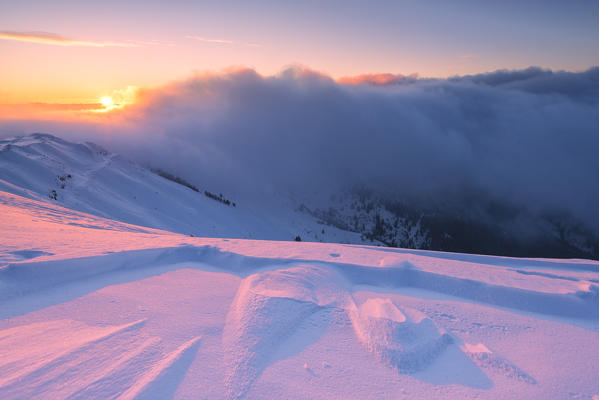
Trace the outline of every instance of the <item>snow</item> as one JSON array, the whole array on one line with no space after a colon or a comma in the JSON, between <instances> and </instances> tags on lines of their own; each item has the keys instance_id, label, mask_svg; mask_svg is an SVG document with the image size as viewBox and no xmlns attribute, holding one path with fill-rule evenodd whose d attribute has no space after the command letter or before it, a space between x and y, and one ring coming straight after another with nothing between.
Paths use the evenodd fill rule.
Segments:
<instances>
[{"instance_id":1,"label":"snow","mask_svg":"<svg viewBox=\"0 0 599 400\"><path fill-rule=\"evenodd\" d=\"M352 243L364 243L359 234L321 225L316 218L297 211L293 205L283 198L272 199L265 205L266 199L257 204L255 199L232 199L237 207L227 206L204 195L204 190L215 191L211 188L200 187L198 192L167 179L141 166L131 162L92 143L75 144L46 134L35 134L13 139L0 139L0 190L46 202L51 201L64 207L127 223L190 235L208 237L251 238L278 240L293 240L298 234L304 240Z\"/></svg>"},{"instance_id":2,"label":"snow","mask_svg":"<svg viewBox=\"0 0 599 400\"><path fill-rule=\"evenodd\" d=\"M351 319L357 336L370 352L382 361L397 369L402 373L409 373L424 369L429 364L453 341L450 335L444 332L440 332L433 322L417 310L409 308L399 309L389 298L370 298L350 314Z\"/></svg>"},{"instance_id":3,"label":"snow","mask_svg":"<svg viewBox=\"0 0 599 400\"><path fill-rule=\"evenodd\" d=\"M2 149L0 211L0 399L194 399L331 399L466 398L536 399L559 398L595 399L599 391L599 262L586 260L528 259L422 251L345 244L281 241L291 231L285 226L280 237L275 223L256 217L277 240L254 240L241 238L254 228L251 209L228 207L141 169L133 180L135 165L113 159L92 145L81 145L76 157L71 144L43 136L12 141L10 158ZM58 201L48 199L44 170L52 180L57 174L47 156L62 146L71 160L82 160L80 168L69 169L73 186L60 192ZM180 206L193 205L193 217L185 221L184 214L152 212L153 200L139 204L122 199L125 186L139 194L144 186L167 194ZM187 225L207 234L217 232L200 224L204 217L217 224L222 233L238 233L238 238L188 236ZM89 173L90 157L103 166ZM137 216L145 224L135 225Z\"/></svg>"},{"instance_id":4,"label":"snow","mask_svg":"<svg viewBox=\"0 0 599 400\"><path fill-rule=\"evenodd\" d=\"M64 208L58 205L1 192L0 294L0 398L160 398L255 399L278 398L590 398L599 394L599 262L582 260L517 259L336 244L193 237L119 222Z\"/></svg>"}]
</instances>

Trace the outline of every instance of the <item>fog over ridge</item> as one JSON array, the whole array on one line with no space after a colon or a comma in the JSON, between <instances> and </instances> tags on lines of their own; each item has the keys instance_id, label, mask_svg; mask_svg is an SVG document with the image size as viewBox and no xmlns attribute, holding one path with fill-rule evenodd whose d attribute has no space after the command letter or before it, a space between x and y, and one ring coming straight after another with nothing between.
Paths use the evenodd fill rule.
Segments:
<instances>
[{"instance_id":1,"label":"fog over ridge","mask_svg":"<svg viewBox=\"0 0 599 400\"><path fill-rule=\"evenodd\" d=\"M583 72L557 72L536 68L514 71L503 71L444 79L419 79L413 76L395 79L387 74L382 80L372 76L337 82L328 76L300 67L292 67L272 77L264 77L249 69L238 69L212 74L205 73L161 88L141 91L138 103L107 116L103 124L83 123L55 124L45 128L34 121L0 122L3 133L16 127L26 131L41 130L70 139L94 141L144 164L169 170L195 182L261 193L270 189L293 193L334 192L350 186L363 185L391 197L414 202L458 204L478 198L526 207L533 212L566 211L599 232L599 107L599 66Z\"/></svg>"}]
</instances>

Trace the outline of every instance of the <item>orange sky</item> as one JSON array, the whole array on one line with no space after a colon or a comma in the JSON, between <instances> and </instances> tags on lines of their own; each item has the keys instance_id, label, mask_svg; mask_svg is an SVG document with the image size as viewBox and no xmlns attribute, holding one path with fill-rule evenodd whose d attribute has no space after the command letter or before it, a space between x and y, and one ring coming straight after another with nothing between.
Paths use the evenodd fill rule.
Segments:
<instances>
[{"instance_id":1,"label":"orange sky","mask_svg":"<svg viewBox=\"0 0 599 400\"><path fill-rule=\"evenodd\" d=\"M516 69L536 65L553 69L582 70L599 63L595 40L599 35L596 19L599 7L593 4L572 6L533 1L526 4L508 2L501 6L466 1L458 4L425 4L416 1L380 2L375 9L362 3L332 1L324 4L307 2L284 4L267 0L249 3L238 1L192 3L181 0L167 2L106 0L101 2L23 0L16 2L0 1L0 104L4 104L0 116L26 114L25 108L6 108L7 104L49 103L97 105L102 97L124 92L134 87L157 87L192 76L195 71L218 71L231 66L249 67L265 75L275 74L287 65L298 63L336 78L381 73L442 77L491 71L501 68ZM49 108L34 106L34 110L48 112ZM51 112L69 108L62 105Z\"/></svg>"}]
</instances>

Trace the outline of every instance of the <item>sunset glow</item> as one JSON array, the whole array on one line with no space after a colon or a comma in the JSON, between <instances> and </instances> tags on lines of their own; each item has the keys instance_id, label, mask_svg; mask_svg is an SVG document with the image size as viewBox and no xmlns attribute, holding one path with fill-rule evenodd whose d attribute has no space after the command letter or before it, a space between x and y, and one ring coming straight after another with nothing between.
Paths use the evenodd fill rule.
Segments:
<instances>
[{"instance_id":1,"label":"sunset glow","mask_svg":"<svg viewBox=\"0 0 599 400\"><path fill-rule=\"evenodd\" d=\"M435 5L408 1L382 3L375 8L362 4L351 5L334 1L319 5L318 12L300 2L292 5L267 1L255 6L236 1L226 7L177 0L170 4L158 2L150 6L137 2L118 2L113 0L91 3L65 0L60 7L48 1L4 2L0 7L0 104L51 103L69 104L90 103L101 94L131 85L139 87L157 87L189 77L198 71L218 71L233 66L247 66L264 75L275 75L288 65L304 65L337 79L344 77L357 77L386 82L394 76L444 77L485 72L503 68L516 69L536 65L547 68L580 71L599 63L599 56L593 38L599 37L599 26L596 22L598 3L582 7L566 6L536 7L537 2L507 4L502 8L477 2ZM338 15L339 6L345 9L343 16ZM303 16L314 16L308 24ZM104 27L110 19L110 30Z\"/></svg>"},{"instance_id":2,"label":"sunset glow","mask_svg":"<svg viewBox=\"0 0 599 400\"><path fill-rule=\"evenodd\" d=\"M100 99L100 103L106 108L109 108L113 106L114 104L112 98L108 96L105 96Z\"/></svg>"}]
</instances>

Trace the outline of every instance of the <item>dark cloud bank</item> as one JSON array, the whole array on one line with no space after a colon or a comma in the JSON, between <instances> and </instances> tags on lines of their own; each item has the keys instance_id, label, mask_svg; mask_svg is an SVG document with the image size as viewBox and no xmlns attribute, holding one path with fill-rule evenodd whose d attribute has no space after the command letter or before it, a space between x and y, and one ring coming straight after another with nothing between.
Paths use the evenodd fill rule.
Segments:
<instances>
[{"instance_id":1,"label":"dark cloud bank","mask_svg":"<svg viewBox=\"0 0 599 400\"><path fill-rule=\"evenodd\" d=\"M103 126L50 126L50 133L80 140L92 140L146 164L172 171L194 182L259 193L275 190L308 196L313 192L327 193L358 186L371 188L386 198L430 208L459 208L472 210L482 205L494 204L526 211L527 215L561 214L598 234L599 227L599 66L580 73L556 72L535 68L442 79L418 79L414 77L346 79L339 83L326 76L301 68L291 68L274 77L263 77L251 70L237 70L219 74L206 74L156 90L142 92L140 104L125 109ZM13 122L12 126L29 128L26 122Z\"/></svg>"}]
</instances>

